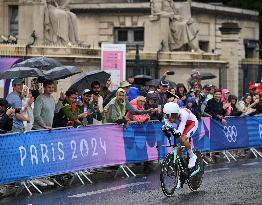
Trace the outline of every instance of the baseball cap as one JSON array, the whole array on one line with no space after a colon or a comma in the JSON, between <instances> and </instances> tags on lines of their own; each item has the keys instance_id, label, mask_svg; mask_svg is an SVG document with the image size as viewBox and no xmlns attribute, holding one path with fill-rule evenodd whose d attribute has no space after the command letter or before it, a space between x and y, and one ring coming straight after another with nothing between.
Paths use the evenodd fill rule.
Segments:
<instances>
[{"instance_id":1,"label":"baseball cap","mask_svg":"<svg viewBox=\"0 0 262 205\"><path fill-rule=\"evenodd\" d=\"M128 87L132 85L127 81L123 81L121 82L120 83L120 88Z\"/></svg>"},{"instance_id":2,"label":"baseball cap","mask_svg":"<svg viewBox=\"0 0 262 205\"><path fill-rule=\"evenodd\" d=\"M0 106L7 107L12 107L8 102L6 99L2 98L0 98Z\"/></svg>"},{"instance_id":3,"label":"baseball cap","mask_svg":"<svg viewBox=\"0 0 262 205\"><path fill-rule=\"evenodd\" d=\"M24 79L20 78L17 78L13 80L12 83L12 87L16 86L17 85L21 85L25 83Z\"/></svg>"},{"instance_id":4,"label":"baseball cap","mask_svg":"<svg viewBox=\"0 0 262 205\"><path fill-rule=\"evenodd\" d=\"M227 89L222 89L222 93L226 94L231 92Z\"/></svg>"},{"instance_id":5,"label":"baseball cap","mask_svg":"<svg viewBox=\"0 0 262 205\"><path fill-rule=\"evenodd\" d=\"M89 89L85 89L82 93L82 95L88 94L92 94L92 91Z\"/></svg>"},{"instance_id":6,"label":"baseball cap","mask_svg":"<svg viewBox=\"0 0 262 205\"><path fill-rule=\"evenodd\" d=\"M160 80L160 85L163 86L169 86L169 82L165 80L161 81Z\"/></svg>"},{"instance_id":7,"label":"baseball cap","mask_svg":"<svg viewBox=\"0 0 262 205\"><path fill-rule=\"evenodd\" d=\"M205 84L203 87L203 89L210 90L213 86L214 85L207 83L209 84Z\"/></svg>"}]
</instances>

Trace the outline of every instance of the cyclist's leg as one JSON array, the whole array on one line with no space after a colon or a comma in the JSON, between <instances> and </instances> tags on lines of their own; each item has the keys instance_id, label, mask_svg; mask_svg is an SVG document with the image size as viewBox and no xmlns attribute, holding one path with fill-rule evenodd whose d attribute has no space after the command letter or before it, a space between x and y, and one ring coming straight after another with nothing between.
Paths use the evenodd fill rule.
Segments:
<instances>
[{"instance_id":1,"label":"cyclist's leg","mask_svg":"<svg viewBox=\"0 0 262 205\"><path fill-rule=\"evenodd\" d=\"M193 121L187 125L181 137L180 138L181 144L183 144L186 148L189 154L190 159L189 160L188 168L191 168L195 166L195 161L196 163L197 156L193 153L191 145L189 141L189 139L196 131L198 127L198 123L197 123Z\"/></svg>"}]
</instances>

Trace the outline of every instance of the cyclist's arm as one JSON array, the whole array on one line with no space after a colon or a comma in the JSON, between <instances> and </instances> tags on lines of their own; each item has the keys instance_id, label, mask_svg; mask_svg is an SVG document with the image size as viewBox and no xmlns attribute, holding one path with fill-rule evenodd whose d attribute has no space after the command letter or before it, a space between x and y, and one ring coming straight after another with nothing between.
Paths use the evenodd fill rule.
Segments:
<instances>
[{"instance_id":1,"label":"cyclist's arm","mask_svg":"<svg viewBox=\"0 0 262 205\"><path fill-rule=\"evenodd\" d=\"M181 121L178 127L177 132L178 133L182 134L184 131L188 117L189 114L185 113L184 113L182 114L181 115Z\"/></svg>"}]
</instances>

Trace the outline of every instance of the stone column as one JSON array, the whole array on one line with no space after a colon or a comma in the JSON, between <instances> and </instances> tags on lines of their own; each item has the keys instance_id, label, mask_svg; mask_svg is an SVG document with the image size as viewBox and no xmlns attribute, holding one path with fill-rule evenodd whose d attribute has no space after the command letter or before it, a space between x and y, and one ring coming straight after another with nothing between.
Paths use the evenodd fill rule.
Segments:
<instances>
[{"instance_id":1,"label":"stone column","mask_svg":"<svg viewBox=\"0 0 262 205\"><path fill-rule=\"evenodd\" d=\"M156 16L150 16L145 19L145 27L144 25L145 31L145 41L144 50L146 51L153 52L157 52L161 47L161 43L163 40L164 46L163 50L168 51L168 45L169 25L169 17L167 16L162 15L158 15Z\"/></svg>"},{"instance_id":2,"label":"stone column","mask_svg":"<svg viewBox=\"0 0 262 205\"><path fill-rule=\"evenodd\" d=\"M238 95L239 93L239 62L244 58L243 47L243 42L241 42L241 39L239 34L241 29L238 24L239 23L234 23L229 22L225 23L222 23L222 27L219 28L222 34L222 39L221 43L222 51L222 58L223 58L228 61L228 67L226 71L226 83L222 83L227 86L228 89L230 89L232 94Z\"/></svg>"},{"instance_id":3,"label":"stone column","mask_svg":"<svg viewBox=\"0 0 262 205\"><path fill-rule=\"evenodd\" d=\"M22 1L19 6L19 33L18 42L23 44L27 44L31 42L32 42L31 33L35 30L37 36L37 40L36 44L43 44L44 40L44 4L40 1Z\"/></svg>"}]
</instances>

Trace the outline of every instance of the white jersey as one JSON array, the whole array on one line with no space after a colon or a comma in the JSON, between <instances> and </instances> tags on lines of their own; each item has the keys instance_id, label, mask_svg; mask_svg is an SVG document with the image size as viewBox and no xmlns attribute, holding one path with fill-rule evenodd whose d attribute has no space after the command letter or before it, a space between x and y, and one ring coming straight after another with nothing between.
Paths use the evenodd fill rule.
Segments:
<instances>
[{"instance_id":1,"label":"white jersey","mask_svg":"<svg viewBox=\"0 0 262 205\"><path fill-rule=\"evenodd\" d=\"M189 109L185 108L180 108L179 111L178 115L179 119L178 120L180 121L179 125L177 129L177 133L178 132L182 134L184 133L186 126L192 126L193 122L195 124L193 125L197 130L198 125L198 121L196 117ZM164 121L166 126L167 125L172 125L172 124L169 120L165 118ZM185 134L187 134L186 132Z\"/></svg>"}]
</instances>

